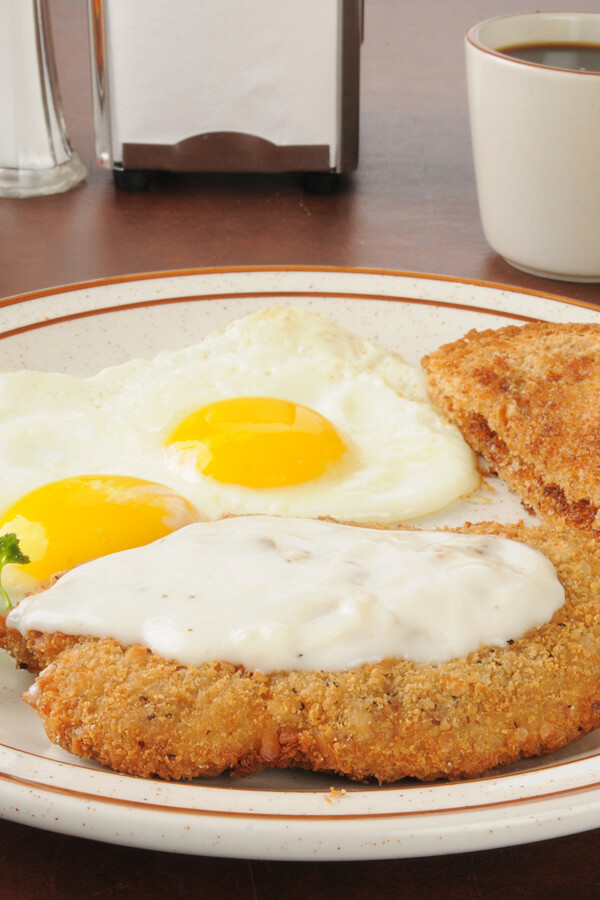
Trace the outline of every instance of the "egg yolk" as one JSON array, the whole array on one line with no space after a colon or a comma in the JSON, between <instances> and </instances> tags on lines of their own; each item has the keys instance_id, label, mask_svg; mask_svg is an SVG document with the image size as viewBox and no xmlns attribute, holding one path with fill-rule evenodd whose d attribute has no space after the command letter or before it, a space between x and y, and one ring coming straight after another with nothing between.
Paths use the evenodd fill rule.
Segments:
<instances>
[{"instance_id":1,"label":"egg yolk","mask_svg":"<svg viewBox=\"0 0 600 900\"><path fill-rule=\"evenodd\" d=\"M191 453L198 471L220 482L237 484L259 489L292 485L308 481L322 475L347 449L335 428L326 418L305 406L283 399L250 396L222 400L202 407L183 420L168 438L167 444L184 457Z\"/></svg>"},{"instance_id":2,"label":"egg yolk","mask_svg":"<svg viewBox=\"0 0 600 900\"><path fill-rule=\"evenodd\" d=\"M53 574L96 557L149 543L185 525L199 520L199 514L187 500L166 486L130 476L112 475L85 475L48 483L24 496L4 512L0 519L0 534L16 532L22 551L31 559L29 564L16 567L39 581L48 579Z\"/></svg>"}]
</instances>

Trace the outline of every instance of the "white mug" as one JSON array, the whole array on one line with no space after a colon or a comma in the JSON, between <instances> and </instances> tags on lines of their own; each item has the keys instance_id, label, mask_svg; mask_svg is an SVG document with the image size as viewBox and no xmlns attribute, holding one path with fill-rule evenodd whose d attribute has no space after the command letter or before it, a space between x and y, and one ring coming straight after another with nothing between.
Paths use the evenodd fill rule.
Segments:
<instances>
[{"instance_id":1,"label":"white mug","mask_svg":"<svg viewBox=\"0 0 600 900\"><path fill-rule=\"evenodd\" d=\"M470 120L479 207L484 233L490 246L512 266L535 275L567 281L588 282L600 281L600 72L576 70L517 60L502 52L516 46L538 44L600 44L600 13L551 13L539 12L497 17L470 28L465 40Z\"/></svg>"}]
</instances>

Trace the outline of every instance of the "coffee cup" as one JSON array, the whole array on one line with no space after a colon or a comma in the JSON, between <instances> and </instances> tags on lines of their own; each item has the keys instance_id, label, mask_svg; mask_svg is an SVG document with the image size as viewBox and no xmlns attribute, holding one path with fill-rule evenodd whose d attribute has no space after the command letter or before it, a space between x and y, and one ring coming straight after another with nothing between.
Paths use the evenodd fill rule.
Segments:
<instances>
[{"instance_id":1,"label":"coffee cup","mask_svg":"<svg viewBox=\"0 0 600 900\"><path fill-rule=\"evenodd\" d=\"M491 18L469 29L465 39L470 123L479 208L484 234L491 247L515 268L543 277L576 282L600 282L600 13L536 12Z\"/></svg>"}]
</instances>

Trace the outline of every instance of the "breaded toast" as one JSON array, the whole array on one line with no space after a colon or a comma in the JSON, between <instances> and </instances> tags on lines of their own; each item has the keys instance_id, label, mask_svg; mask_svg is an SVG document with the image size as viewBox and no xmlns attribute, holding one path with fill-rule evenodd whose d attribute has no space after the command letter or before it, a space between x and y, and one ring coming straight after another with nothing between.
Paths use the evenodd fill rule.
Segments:
<instances>
[{"instance_id":1,"label":"breaded toast","mask_svg":"<svg viewBox=\"0 0 600 900\"><path fill-rule=\"evenodd\" d=\"M600 537L600 324L557 324L540 322L483 331L471 331L461 339L443 346L423 359L431 397L457 426L473 449L482 455L519 496L525 506L540 516L562 521Z\"/></svg>"}]
</instances>

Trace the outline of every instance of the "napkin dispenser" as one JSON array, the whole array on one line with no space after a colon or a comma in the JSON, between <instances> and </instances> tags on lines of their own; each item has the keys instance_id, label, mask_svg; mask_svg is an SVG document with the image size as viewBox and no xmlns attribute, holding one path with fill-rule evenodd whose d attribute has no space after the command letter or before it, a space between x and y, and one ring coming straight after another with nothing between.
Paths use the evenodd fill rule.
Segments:
<instances>
[{"instance_id":1,"label":"napkin dispenser","mask_svg":"<svg viewBox=\"0 0 600 900\"><path fill-rule=\"evenodd\" d=\"M100 165L111 168L117 188L143 189L152 171L219 173L304 173L310 188L328 190L340 174L354 170L358 162L359 122L359 66L363 27L363 0L89 0L94 112L97 157Z\"/></svg>"}]
</instances>

